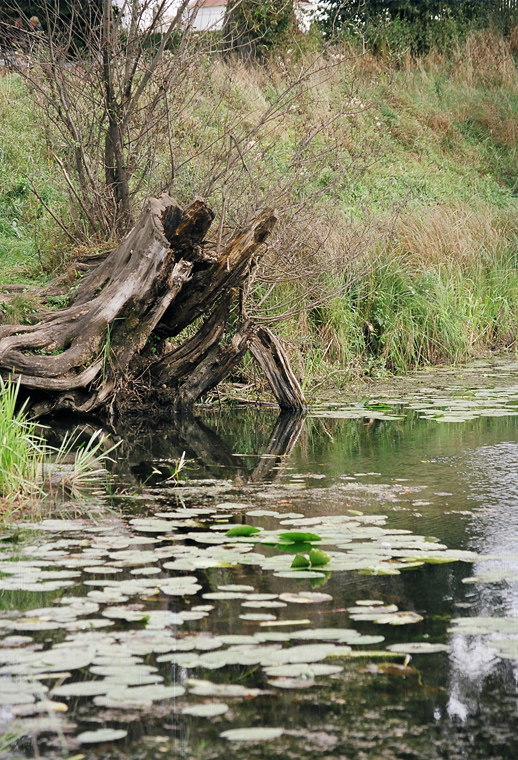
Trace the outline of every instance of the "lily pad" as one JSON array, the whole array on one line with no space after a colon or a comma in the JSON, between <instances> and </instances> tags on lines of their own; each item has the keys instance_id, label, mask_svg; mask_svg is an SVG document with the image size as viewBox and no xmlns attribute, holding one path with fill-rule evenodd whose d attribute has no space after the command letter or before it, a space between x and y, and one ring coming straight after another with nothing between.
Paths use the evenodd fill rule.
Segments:
<instances>
[{"instance_id":1,"label":"lily pad","mask_svg":"<svg viewBox=\"0 0 518 760\"><path fill-rule=\"evenodd\" d=\"M249 698L268 693L263 690L255 688L250 688L237 684L217 684L206 680L188 679L186 682L191 694L201 696L211 697L242 698Z\"/></svg>"},{"instance_id":2,"label":"lily pad","mask_svg":"<svg viewBox=\"0 0 518 760\"><path fill-rule=\"evenodd\" d=\"M312 549L309 553L309 560L312 567L316 567L326 565L329 563L331 558L329 554L321 550L316 549Z\"/></svg>"},{"instance_id":3,"label":"lily pad","mask_svg":"<svg viewBox=\"0 0 518 760\"><path fill-rule=\"evenodd\" d=\"M230 709L228 705L224 703L214 702L209 702L197 705L190 705L183 708L182 712L185 714L197 717L204 717L209 718L218 716L226 713Z\"/></svg>"},{"instance_id":4,"label":"lily pad","mask_svg":"<svg viewBox=\"0 0 518 760\"><path fill-rule=\"evenodd\" d=\"M281 737L285 730L281 728L272 728L260 727L258 728L250 728L230 729L220 733L220 736L230 741L247 742L268 741Z\"/></svg>"},{"instance_id":5,"label":"lily pad","mask_svg":"<svg viewBox=\"0 0 518 760\"><path fill-rule=\"evenodd\" d=\"M304 543L319 542L322 540L320 536L316 534L308 532L302 532L292 531L278 534L278 537L281 541L291 543Z\"/></svg>"},{"instance_id":6,"label":"lily pad","mask_svg":"<svg viewBox=\"0 0 518 760\"><path fill-rule=\"evenodd\" d=\"M120 729L105 728L94 731L88 731L81 733L76 737L80 744L86 744L101 743L115 741L125 738L128 733L126 730Z\"/></svg>"},{"instance_id":7,"label":"lily pad","mask_svg":"<svg viewBox=\"0 0 518 760\"><path fill-rule=\"evenodd\" d=\"M229 537L250 536L261 532L259 528L253 526L247 525L237 525L226 532L225 535Z\"/></svg>"},{"instance_id":8,"label":"lily pad","mask_svg":"<svg viewBox=\"0 0 518 760\"><path fill-rule=\"evenodd\" d=\"M386 648L390 651L403 654L411 654L434 653L448 651L452 648L446 644L423 642L411 642L407 643L401 643L390 645Z\"/></svg>"},{"instance_id":9,"label":"lily pad","mask_svg":"<svg viewBox=\"0 0 518 760\"><path fill-rule=\"evenodd\" d=\"M331 601L333 597L329 594L316 592L310 592L288 593L279 594L279 599L286 602L300 604L316 604Z\"/></svg>"},{"instance_id":10,"label":"lily pad","mask_svg":"<svg viewBox=\"0 0 518 760\"><path fill-rule=\"evenodd\" d=\"M60 686L53 690L53 695L63 697L83 697L96 696L107 693L110 689L110 685L105 681L101 680L95 681L81 681Z\"/></svg>"}]
</instances>

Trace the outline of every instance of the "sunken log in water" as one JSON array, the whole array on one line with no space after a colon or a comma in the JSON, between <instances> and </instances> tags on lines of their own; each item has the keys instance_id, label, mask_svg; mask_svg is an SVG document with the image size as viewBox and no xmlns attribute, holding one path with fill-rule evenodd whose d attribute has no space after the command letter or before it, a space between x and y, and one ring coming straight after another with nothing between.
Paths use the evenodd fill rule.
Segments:
<instances>
[{"instance_id":1,"label":"sunken log in water","mask_svg":"<svg viewBox=\"0 0 518 760\"><path fill-rule=\"evenodd\" d=\"M274 210L263 211L249 226L239 232L218 256L203 242L215 214L199 198L184 210L166 194L149 200L139 220L120 245L79 284L67 308L47 314L35 325L0 325L0 375L20 382L30 398L33 413L41 415L61 410L116 415L128 408L149 407L150 403L178 409L192 405L198 398L226 378L249 349L261 367L281 408L302 409L304 397L280 342L267 327L244 318L229 332L229 312L277 219ZM190 329L189 338L181 342L181 332L196 322L197 330ZM173 348L169 340L178 337Z\"/></svg>"}]
</instances>

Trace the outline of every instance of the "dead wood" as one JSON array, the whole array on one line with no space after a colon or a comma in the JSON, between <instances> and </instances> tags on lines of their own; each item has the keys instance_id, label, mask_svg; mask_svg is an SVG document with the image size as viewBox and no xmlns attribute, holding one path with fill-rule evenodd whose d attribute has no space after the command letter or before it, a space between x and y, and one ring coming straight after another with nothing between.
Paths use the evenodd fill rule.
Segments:
<instances>
[{"instance_id":1,"label":"dead wood","mask_svg":"<svg viewBox=\"0 0 518 760\"><path fill-rule=\"evenodd\" d=\"M264 371L281 408L301 409L305 401L281 343L268 329L249 320L240 322L229 335L228 320L233 304L277 219L274 211L265 210L246 228L238 232L219 256L203 242L215 214L198 198L184 210L167 195L148 201L140 218L120 245L85 276L71 297L69 307L50 313L34 325L0 325L0 375L20 382L31 397L34 412L38 414L64 409L80 412L117 412L130 400L134 406L165 386L168 403L177 409L192 405L197 399L228 376L249 348ZM182 342L181 332L196 323L197 330ZM178 336L178 344L171 348L169 341Z\"/></svg>"}]
</instances>

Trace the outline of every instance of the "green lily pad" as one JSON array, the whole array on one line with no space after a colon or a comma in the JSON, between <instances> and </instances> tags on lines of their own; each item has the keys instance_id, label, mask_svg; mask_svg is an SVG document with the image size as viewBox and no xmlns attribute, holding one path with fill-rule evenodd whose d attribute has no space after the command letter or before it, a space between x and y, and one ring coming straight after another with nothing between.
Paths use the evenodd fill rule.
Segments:
<instances>
[{"instance_id":1,"label":"green lily pad","mask_svg":"<svg viewBox=\"0 0 518 760\"><path fill-rule=\"evenodd\" d=\"M310 567L310 563L309 559L305 556L301 554L297 554L294 558L291 564L291 568L296 570L297 569L306 569Z\"/></svg>"},{"instance_id":2,"label":"green lily pad","mask_svg":"<svg viewBox=\"0 0 518 760\"><path fill-rule=\"evenodd\" d=\"M247 525L238 525L230 529L224 534L229 537L250 536L261 532L259 528L253 526Z\"/></svg>"},{"instance_id":3,"label":"green lily pad","mask_svg":"<svg viewBox=\"0 0 518 760\"><path fill-rule=\"evenodd\" d=\"M315 549L311 549L309 556L309 560L312 567L316 567L326 565L329 563L331 558L329 554L321 550Z\"/></svg>"},{"instance_id":4,"label":"green lily pad","mask_svg":"<svg viewBox=\"0 0 518 760\"><path fill-rule=\"evenodd\" d=\"M281 541L291 543L305 543L318 542L322 540L320 536L316 534L308 532L298 532L294 531L292 532L286 532L278 534L278 537Z\"/></svg>"}]
</instances>

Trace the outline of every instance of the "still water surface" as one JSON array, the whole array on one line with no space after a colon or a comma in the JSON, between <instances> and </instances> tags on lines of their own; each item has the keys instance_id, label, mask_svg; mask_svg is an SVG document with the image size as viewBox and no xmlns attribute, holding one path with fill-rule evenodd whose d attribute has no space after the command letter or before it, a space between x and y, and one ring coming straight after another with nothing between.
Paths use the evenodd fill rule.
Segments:
<instances>
[{"instance_id":1,"label":"still water surface","mask_svg":"<svg viewBox=\"0 0 518 760\"><path fill-rule=\"evenodd\" d=\"M0 713L1 757L170 758L309 758L315 755L352 760L512 759L518 757L518 377L516 365L479 367L480 377L438 374L401 393L397 388L362 401L332 401L301 417L279 416L272 410L217 411L128 432L114 471L123 494L111 496L93 520L72 517L60 525L50 520L19 535L8 530L1 544ZM315 547L331 559L296 571L290 568L294 555L310 558ZM182 451L188 460L177 485L169 478ZM259 528L253 536L226 536L237 524ZM307 534L290 550L280 535L289 531ZM239 734L236 729L277 729Z\"/></svg>"}]
</instances>

